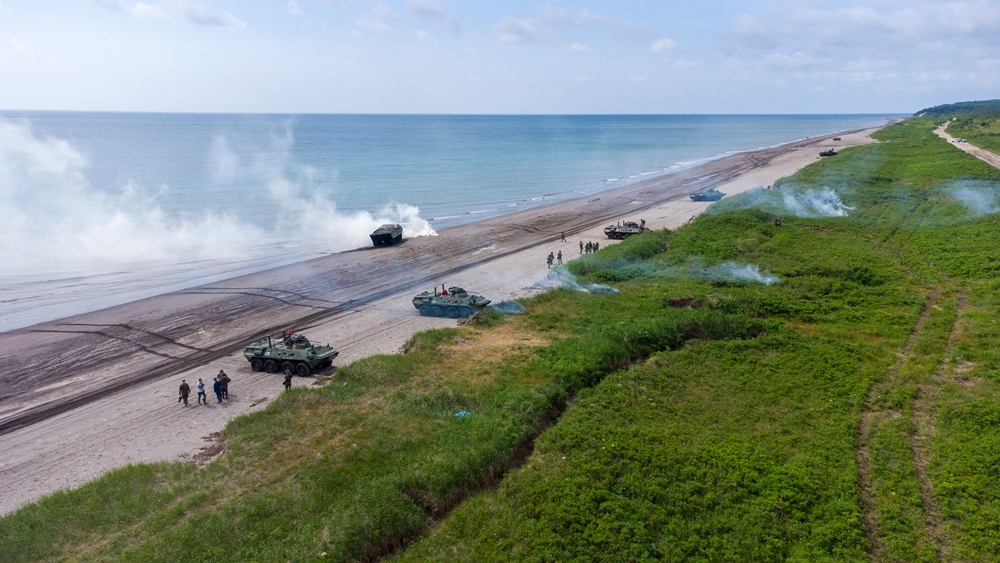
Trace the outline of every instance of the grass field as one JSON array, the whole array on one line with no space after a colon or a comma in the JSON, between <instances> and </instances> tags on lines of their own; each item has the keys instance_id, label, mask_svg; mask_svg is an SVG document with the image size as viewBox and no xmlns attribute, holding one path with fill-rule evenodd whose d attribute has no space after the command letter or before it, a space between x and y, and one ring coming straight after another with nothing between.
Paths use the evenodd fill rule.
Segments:
<instances>
[{"instance_id":1,"label":"grass field","mask_svg":"<svg viewBox=\"0 0 1000 563\"><path fill-rule=\"evenodd\" d=\"M505 318L493 313L463 327L419 333L401 355L371 357L340 369L327 387L288 392L262 412L239 418L225 430L226 453L204 468L179 463L128 467L73 491L60 492L0 520L0 561L557 561L995 561L1000 555L1000 480L999 372L1000 228L997 215L972 210L957 190L969 186L989 195L1000 173L933 135L936 119L913 118L878 132L881 143L847 149L784 180L780 189L725 199L685 228L639 235L574 262L567 268L586 281L614 285L619 294L594 294L558 289L524 301L526 314ZM833 193L845 215L824 217L816 205L793 215L787 202Z\"/></svg>"}]
</instances>

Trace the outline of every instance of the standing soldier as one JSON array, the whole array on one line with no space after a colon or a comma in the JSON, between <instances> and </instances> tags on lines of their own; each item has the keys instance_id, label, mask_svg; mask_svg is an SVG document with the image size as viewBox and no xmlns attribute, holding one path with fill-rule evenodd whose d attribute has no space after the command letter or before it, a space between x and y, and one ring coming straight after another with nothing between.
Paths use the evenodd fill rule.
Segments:
<instances>
[{"instance_id":1,"label":"standing soldier","mask_svg":"<svg viewBox=\"0 0 1000 563\"><path fill-rule=\"evenodd\" d=\"M283 382L284 387L286 391L291 389L292 383L291 385L292 378L292 373L289 369L284 371L285 376Z\"/></svg>"},{"instance_id":2,"label":"standing soldier","mask_svg":"<svg viewBox=\"0 0 1000 563\"><path fill-rule=\"evenodd\" d=\"M567 243L565 236L565 232L561 232L561 242L565 243L566 241Z\"/></svg>"},{"instance_id":3,"label":"standing soldier","mask_svg":"<svg viewBox=\"0 0 1000 563\"><path fill-rule=\"evenodd\" d=\"M596 242L595 240L593 247L593 252L595 253L598 251L599 247L599 242Z\"/></svg>"},{"instance_id":4,"label":"standing soldier","mask_svg":"<svg viewBox=\"0 0 1000 563\"><path fill-rule=\"evenodd\" d=\"M183 401L184 405L188 407L188 399L190 392L190 386L186 382L186 380L182 380L182 382L179 387L179 397L178 402Z\"/></svg>"},{"instance_id":5,"label":"standing soldier","mask_svg":"<svg viewBox=\"0 0 1000 563\"><path fill-rule=\"evenodd\" d=\"M213 384L213 389L217 397L217 402L222 404L222 383L217 376Z\"/></svg>"},{"instance_id":6,"label":"standing soldier","mask_svg":"<svg viewBox=\"0 0 1000 563\"><path fill-rule=\"evenodd\" d=\"M584 252L584 242L581 240L579 244L580 250L580 251L581 256Z\"/></svg>"},{"instance_id":7,"label":"standing soldier","mask_svg":"<svg viewBox=\"0 0 1000 563\"><path fill-rule=\"evenodd\" d=\"M562 251L560 250L557 255L557 260L559 265L562 265L563 262L563 258Z\"/></svg>"},{"instance_id":8,"label":"standing soldier","mask_svg":"<svg viewBox=\"0 0 1000 563\"><path fill-rule=\"evenodd\" d=\"M228 390L228 385L231 380L224 370L220 370L218 378L221 383L222 398L227 400L229 399Z\"/></svg>"},{"instance_id":9,"label":"standing soldier","mask_svg":"<svg viewBox=\"0 0 1000 563\"><path fill-rule=\"evenodd\" d=\"M547 264L549 269L550 269L554 261L554 255L551 251L547 257Z\"/></svg>"}]
</instances>

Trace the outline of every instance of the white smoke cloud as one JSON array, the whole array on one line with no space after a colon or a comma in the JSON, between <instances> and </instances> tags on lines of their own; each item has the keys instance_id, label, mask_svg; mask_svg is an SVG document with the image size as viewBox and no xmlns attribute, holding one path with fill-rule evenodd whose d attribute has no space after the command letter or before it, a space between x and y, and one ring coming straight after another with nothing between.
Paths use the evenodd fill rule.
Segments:
<instances>
[{"instance_id":1,"label":"white smoke cloud","mask_svg":"<svg viewBox=\"0 0 1000 563\"><path fill-rule=\"evenodd\" d=\"M540 288L549 289L560 287L574 291L585 293L612 294L621 293L618 289L606 285L590 283L580 282L574 274L562 267L558 267L549 271L548 275L542 280L533 285Z\"/></svg>"},{"instance_id":2,"label":"white smoke cloud","mask_svg":"<svg viewBox=\"0 0 1000 563\"><path fill-rule=\"evenodd\" d=\"M701 270L701 275L709 279L715 279L731 281L738 281L763 284L768 286L774 284L781 283L781 279L767 271L762 272L759 266L750 264L739 264L732 262L728 262L719 265L707 267Z\"/></svg>"},{"instance_id":3,"label":"white smoke cloud","mask_svg":"<svg viewBox=\"0 0 1000 563\"><path fill-rule=\"evenodd\" d=\"M247 160L231 150L223 136L213 141L208 158L218 182L227 183L238 179L267 186L260 206L275 210L277 218L273 228L261 228L231 213L169 213L159 203L171 194L168 185L151 190L128 182L115 193L93 187L87 179L88 158L65 140L36 137L28 121L0 121L0 217L0 262L5 276L21 277L135 271L152 264L183 263L205 260L237 260L261 257L263 241L271 243L270 251L283 240L324 251L342 251L371 243L367 235L382 223L402 223L405 236L436 235L414 205L390 204L375 213L364 211L343 214L312 182L315 172L306 166L293 175L290 160L291 132L275 140L273 153L254 157L249 167L241 164Z\"/></svg>"},{"instance_id":4,"label":"white smoke cloud","mask_svg":"<svg viewBox=\"0 0 1000 563\"><path fill-rule=\"evenodd\" d=\"M973 215L978 216L989 215L1000 212L1000 202L998 202L998 194L996 190L985 186L962 185L951 190L951 194L955 199L959 201L968 208Z\"/></svg>"},{"instance_id":5,"label":"white smoke cloud","mask_svg":"<svg viewBox=\"0 0 1000 563\"><path fill-rule=\"evenodd\" d=\"M837 193L827 186L818 191L810 188L804 192L784 191L783 196L784 206L790 214L800 217L840 217L847 216L849 211L855 209L843 203Z\"/></svg>"}]
</instances>

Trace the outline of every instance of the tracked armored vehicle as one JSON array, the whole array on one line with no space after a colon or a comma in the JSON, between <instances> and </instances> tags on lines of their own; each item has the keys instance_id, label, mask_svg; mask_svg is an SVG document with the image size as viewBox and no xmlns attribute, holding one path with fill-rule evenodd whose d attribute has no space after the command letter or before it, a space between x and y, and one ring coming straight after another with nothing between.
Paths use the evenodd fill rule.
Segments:
<instances>
[{"instance_id":1,"label":"tracked armored vehicle","mask_svg":"<svg viewBox=\"0 0 1000 563\"><path fill-rule=\"evenodd\" d=\"M717 201L722 199L726 194L716 189L712 188L710 189L704 190L690 194L690 199L693 201L703 202L704 201Z\"/></svg>"},{"instance_id":2,"label":"tracked armored vehicle","mask_svg":"<svg viewBox=\"0 0 1000 563\"><path fill-rule=\"evenodd\" d=\"M402 240L402 234L403 230L401 225L397 224L384 224L374 231L370 236L374 246L385 246L395 244Z\"/></svg>"},{"instance_id":3,"label":"tracked armored vehicle","mask_svg":"<svg viewBox=\"0 0 1000 563\"><path fill-rule=\"evenodd\" d=\"M451 287L445 290L443 284L440 293L436 288L431 292L421 292L411 300L422 316L457 318L464 318L469 317L488 306L492 302L479 295L471 294L461 287Z\"/></svg>"},{"instance_id":4,"label":"tracked armored vehicle","mask_svg":"<svg viewBox=\"0 0 1000 563\"><path fill-rule=\"evenodd\" d=\"M615 225L610 225L604 229L604 233L608 236L609 239L616 239L620 240L636 234L637 234L651 230L645 227L645 221L642 219L640 223L630 222L626 222Z\"/></svg>"},{"instance_id":5,"label":"tracked armored vehicle","mask_svg":"<svg viewBox=\"0 0 1000 563\"><path fill-rule=\"evenodd\" d=\"M286 332L284 336L278 339L268 338L251 344L245 347L244 354L254 371L266 371L270 373L289 371L303 377L311 375L315 371L331 365L332 360L340 353L328 346L322 346L311 343L305 336Z\"/></svg>"}]
</instances>

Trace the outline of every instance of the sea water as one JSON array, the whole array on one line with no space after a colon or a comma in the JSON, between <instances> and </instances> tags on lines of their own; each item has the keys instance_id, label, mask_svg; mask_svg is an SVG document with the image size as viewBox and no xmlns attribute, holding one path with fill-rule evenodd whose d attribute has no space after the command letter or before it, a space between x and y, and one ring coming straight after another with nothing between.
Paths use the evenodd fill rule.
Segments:
<instances>
[{"instance_id":1,"label":"sea water","mask_svg":"<svg viewBox=\"0 0 1000 563\"><path fill-rule=\"evenodd\" d=\"M368 244L368 234L383 222L403 223L406 236L431 236L439 229L613 188L734 152L772 146L812 136L884 124L888 115L677 116L493 116L164 114L0 111L0 332Z\"/></svg>"}]
</instances>

